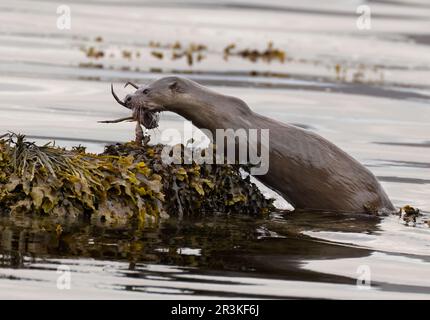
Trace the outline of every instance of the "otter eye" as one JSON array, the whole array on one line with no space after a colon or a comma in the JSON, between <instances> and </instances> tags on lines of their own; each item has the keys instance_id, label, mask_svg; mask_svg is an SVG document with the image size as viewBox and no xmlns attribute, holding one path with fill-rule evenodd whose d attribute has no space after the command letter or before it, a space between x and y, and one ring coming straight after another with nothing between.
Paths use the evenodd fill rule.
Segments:
<instances>
[{"instance_id":1,"label":"otter eye","mask_svg":"<svg viewBox=\"0 0 430 320\"><path fill-rule=\"evenodd\" d=\"M149 89L145 89L141 92L146 95L147 94L149 93Z\"/></svg>"}]
</instances>

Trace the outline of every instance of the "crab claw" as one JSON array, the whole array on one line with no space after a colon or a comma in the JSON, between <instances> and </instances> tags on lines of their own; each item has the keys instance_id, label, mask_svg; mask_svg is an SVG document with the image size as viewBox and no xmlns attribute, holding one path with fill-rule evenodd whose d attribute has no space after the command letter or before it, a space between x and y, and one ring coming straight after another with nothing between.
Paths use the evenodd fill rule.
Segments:
<instances>
[{"instance_id":1,"label":"crab claw","mask_svg":"<svg viewBox=\"0 0 430 320\"><path fill-rule=\"evenodd\" d=\"M111 84L111 92L116 101L121 105L129 109L132 109L126 105L123 101L121 101L115 93L113 89L113 84Z\"/></svg>"},{"instance_id":2,"label":"crab claw","mask_svg":"<svg viewBox=\"0 0 430 320\"><path fill-rule=\"evenodd\" d=\"M124 88L128 86L129 85L130 85L137 89L139 88L139 86L130 81L128 81L124 86Z\"/></svg>"}]
</instances>

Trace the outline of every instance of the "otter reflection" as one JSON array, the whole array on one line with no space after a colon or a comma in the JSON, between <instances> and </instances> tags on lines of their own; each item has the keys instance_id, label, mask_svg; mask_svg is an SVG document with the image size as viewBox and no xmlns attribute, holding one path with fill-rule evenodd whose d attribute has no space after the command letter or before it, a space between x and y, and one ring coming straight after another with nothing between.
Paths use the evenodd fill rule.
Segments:
<instances>
[{"instance_id":1,"label":"otter reflection","mask_svg":"<svg viewBox=\"0 0 430 320\"><path fill-rule=\"evenodd\" d=\"M354 248L318 241L299 233L303 230L329 230L333 231L372 232L377 230L378 218L358 215L348 216L337 214L299 212L301 213L276 213L265 219L257 219L245 216L210 215L183 219L171 218L157 224L143 226L117 225L109 225L87 221L53 221L52 218L0 217L0 266L18 268L28 267L35 259L78 258L90 258L114 261L129 261L129 269L135 269L136 265L143 263L170 265L199 268L201 272L227 271L232 272L248 272L252 275L269 275L277 278L300 279L321 279L322 275L299 269L299 263L305 259L331 259L366 256L370 254L369 250ZM343 282L348 280L337 277L331 281Z\"/></svg>"}]
</instances>

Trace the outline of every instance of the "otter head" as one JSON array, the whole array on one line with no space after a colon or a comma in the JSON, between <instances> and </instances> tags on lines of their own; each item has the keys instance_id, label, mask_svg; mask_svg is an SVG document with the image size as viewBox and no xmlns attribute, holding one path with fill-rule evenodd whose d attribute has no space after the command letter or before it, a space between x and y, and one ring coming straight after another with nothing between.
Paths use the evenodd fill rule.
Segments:
<instances>
[{"instance_id":1,"label":"otter head","mask_svg":"<svg viewBox=\"0 0 430 320\"><path fill-rule=\"evenodd\" d=\"M135 92L126 96L123 101L119 100L112 89L112 93L117 101L128 109L135 109L140 108L150 112L157 112L169 110L169 107L180 102L180 95L184 92L185 84L185 80L177 77L166 77L139 87L131 83L127 83L126 85L130 84L138 88Z\"/></svg>"},{"instance_id":2,"label":"otter head","mask_svg":"<svg viewBox=\"0 0 430 320\"><path fill-rule=\"evenodd\" d=\"M166 111L173 112L204 128L213 123L213 117L217 115L231 114L234 112L242 112L245 104L247 110L249 109L244 102L238 99L220 94L210 90L189 79L173 76L158 79L146 85L138 86L128 82L137 89L134 93L127 95L123 102L116 96L112 88L112 93L117 102L127 108L144 113L156 113Z\"/></svg>"}]
</instances>

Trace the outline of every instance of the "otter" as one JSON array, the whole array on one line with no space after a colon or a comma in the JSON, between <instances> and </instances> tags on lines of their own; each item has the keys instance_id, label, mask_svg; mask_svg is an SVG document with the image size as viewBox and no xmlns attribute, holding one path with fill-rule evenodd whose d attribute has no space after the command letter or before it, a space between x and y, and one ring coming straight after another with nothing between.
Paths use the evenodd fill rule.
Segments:
<instances>
[{"instance_id":1,"label":"otter","mask_svg":"<svg viewBox=\"0 0 430 320\"><path fill-rule=\"evenodd\" d=\"M186 78L173 76L161 78L141 87L131 83L137 90L132 94L128 94L123 101L119 100L113 92L115 99L128 109L143 108L149 112L169 111L179 114L199 128L209 130L215 136L215 129L269 129L269 165L267 174L255 177L264 184L281 195L297 210L319 210L335 212L366 213L376 213L383 214L394 212L395 208L375 176L359 162L335 145L314 132L292 125L286 124L253 112L245 102L238 98L218 93Z\"/></svg>"}]
</instances>

